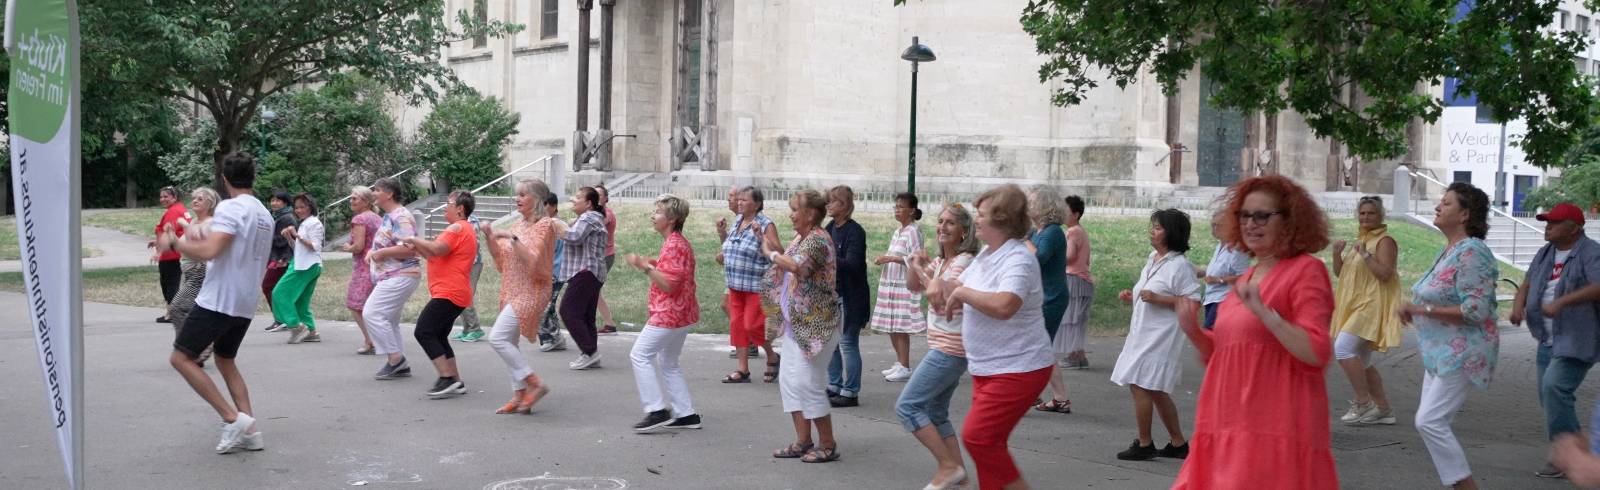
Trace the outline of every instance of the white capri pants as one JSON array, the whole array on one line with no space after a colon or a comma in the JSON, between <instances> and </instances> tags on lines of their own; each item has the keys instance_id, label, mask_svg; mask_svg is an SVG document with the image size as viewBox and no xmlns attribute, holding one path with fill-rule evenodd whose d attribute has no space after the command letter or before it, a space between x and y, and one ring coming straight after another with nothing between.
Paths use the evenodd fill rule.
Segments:
<instances>
[{"instance_id":1,"label":"white capri pants","mask_svg":"<svg viewBox=\"0 0 1600 490\"><path fill-rule=\"evenodd\" d=\"M1335 359L1340 361L1360 357L1364 366L1368 367L1372 366L1371 356L1372 350L1370 342L1356 335L1346 332L1340 332L1335 339L1333 350Z\"/></svg>"},{"instance_id":2,"label":"white capri pants","mask_svg":"<svg viewBox=\"0 0 1600 490\"><path fill-rule=\"evenodd\" d=\"M399 325L400 316L404 306L419 284L419 278L412 276L395 276L376 283L371 294L366 301L363 310L369 336L373 343L376 355L403 354L403 343Z\"/></svg>"},{"instance_id":3,"label":"white capri pants","mask_svg":"<svg viewBox=\"0 0 1600 490\"><path fill-rule=\"evenodd\" d=\"M815 358L807 360L799 348L800 342L793 337L792 332L785 332L780 351L780 364L779 389L784 412L801 412L805 419L816 419L830 415L831 406L827 396L827 368L831 357L829 356L839 344L841 332L836 329L831 339L824 345Z\"/></svg>"},{"instance_id":4,"label":"white capri pants","mask_svg":"<svg viewBox=\"0 0 1600 490\"><path fill-rule=\"evenodd\" d=\"M527 364L519 350L520 338L519 320L512 306L508 304L502 307L488 335L489 343L508 368L514 390L522 390L527 388L526 378L534 373L533 369Z\"/></svg>"},{"instance_id":5,"label":"white capri pants","mask_svg":"<svg viewBox=\"0 0 1600 490\"><path fill-rule=\"evenodd\" d=\"M1463 449L1454 435L1451 425L1454 417L1463 404L1470 384L1464 373L1458 371L1442 376L1437 376L1425 372L1421 391L1420 403L1415 416L1415 425L1433 461L1441 482L1445 486L1450 486L1470 476L1471 471Z\"/></svg>"},{"instance_id":6,"label":"white capri pants","mask_svg":"<svg viewBox=\"0 0 1600 490\"><path fill-rule=\"evenodd\" d=\"M679 362L679 357L688 334L695 325L673 328L658 327L647 324L641 331L630 353L630 358L643 410L646 414L670 407L673 419L695 414L690 393Z\"/></svg>"}]
</instances>

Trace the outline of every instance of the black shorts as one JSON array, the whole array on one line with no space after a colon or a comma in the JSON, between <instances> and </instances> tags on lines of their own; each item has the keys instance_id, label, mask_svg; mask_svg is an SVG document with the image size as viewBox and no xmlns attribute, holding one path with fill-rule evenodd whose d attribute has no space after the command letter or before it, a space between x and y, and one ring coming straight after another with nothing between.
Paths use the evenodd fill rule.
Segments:
<instances>
[{"instance_id":1,"label":"black shorts","mask_svg":"<svg viewBox=\"0 0 1600 490\"><path fill-rule=\"evenodd\" d=\"M209 346L213 346L215 355L220 358L234 359L252 321L252 318L233 317L201 307L196 306L182 325L173 344L175 349L195 360Z\"/></svg>"}]
</instances>

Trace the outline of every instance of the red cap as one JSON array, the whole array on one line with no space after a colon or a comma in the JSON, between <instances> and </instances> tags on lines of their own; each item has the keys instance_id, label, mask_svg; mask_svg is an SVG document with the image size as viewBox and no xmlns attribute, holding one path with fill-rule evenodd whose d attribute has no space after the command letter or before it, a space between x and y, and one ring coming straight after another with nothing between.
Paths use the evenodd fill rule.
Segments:
<instances>
[{"instance_id":1,"label":"red cap","mask_svg":"<svg viewBox=\"0 0 1600 490\"><path fill-rule=\"evenodd\" d=\"M1580 225L1584 224L1585 220L1583 212L1575 205L1568 203L1560 203L1555 206L1549 211L1545 213L1536 215L1536 219L1540 221L1574 221Z\"/></svg>"}]
</instances>

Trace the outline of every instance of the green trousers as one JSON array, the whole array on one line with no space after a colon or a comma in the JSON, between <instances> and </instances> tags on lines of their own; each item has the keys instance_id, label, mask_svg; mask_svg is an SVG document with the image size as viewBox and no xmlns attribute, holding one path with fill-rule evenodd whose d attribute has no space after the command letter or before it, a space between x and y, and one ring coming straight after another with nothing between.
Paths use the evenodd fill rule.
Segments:
<instances>
[{"instance_id":1,"label":"green trousers","mask_svg":"<svg viewBox=\"0 0 1600 490\"><path fill-rule=\"evenodd\" d=\"M275 321L289 327L295 327L303 325L313 332L316 328L310 309L317 280L322 272L321 263L304 270L296 270L292 263L273 290L273 301L271 307Z\"/></svg>"}]
</instances>

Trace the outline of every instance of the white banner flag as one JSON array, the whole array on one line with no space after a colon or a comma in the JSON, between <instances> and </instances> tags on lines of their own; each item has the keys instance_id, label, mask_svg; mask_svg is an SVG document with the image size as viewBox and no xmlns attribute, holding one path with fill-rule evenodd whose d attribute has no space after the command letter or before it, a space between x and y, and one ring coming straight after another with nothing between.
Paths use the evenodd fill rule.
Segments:
<instances>
[{"instance_id":1,"label":"white banner flag","mask_svg":"<svg viewBox=\"0 0 1600 490\"><path fill-rule=\"evenodd\" d=\"M10 83L8 95L12 189L15 205L17 231L30 318L36 340L50 418L47 422L56 432L69 488L82 488L82 363L79 212L80 208L78 27L75 4L70 0L9 0L6 7L4 47L10 58Z\"/></svg>"}]
</instances>

